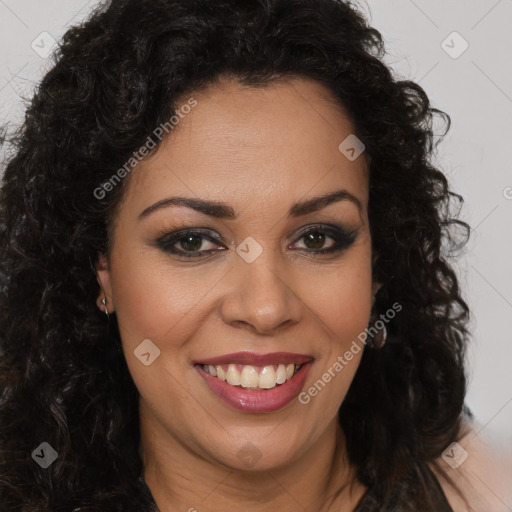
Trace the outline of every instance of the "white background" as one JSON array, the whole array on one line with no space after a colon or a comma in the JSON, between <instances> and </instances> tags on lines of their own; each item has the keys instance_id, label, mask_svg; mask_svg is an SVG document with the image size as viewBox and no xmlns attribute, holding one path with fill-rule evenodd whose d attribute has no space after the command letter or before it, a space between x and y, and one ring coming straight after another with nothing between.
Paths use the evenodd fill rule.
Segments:
<instances>
[{"instance_id":1,"label":"white background","mask_svg":"<svg viewBox=\"0 0 512 512\"><path fill-rule=\"evenodd\" d=\"M371 0L358 3L365 13L371 12L370 23L384 35L388 50L387 60L398 76L419 82L429 96L434 106L447 112L452 118L452 129L439 148L439 163L449 178L452 190L461 194L466 201L460 215L475 229L460 261L458 269L465 298L473 311L472 329L473 338L468 360L471 378L467 400L482 428L505 439L512 447L512 267L512 167L510 162L512 139L512 0ZM0 124L17 124L23 118L24 98L29 99L35 85L50 64L50 59L41 57L31 46L35 40L41 54L50 42L40 33L47 32L57 41L69 26L85 18L98 0L0 0ZM466 40L469 48L459 56Z\"/></svg>"}]
</instances>

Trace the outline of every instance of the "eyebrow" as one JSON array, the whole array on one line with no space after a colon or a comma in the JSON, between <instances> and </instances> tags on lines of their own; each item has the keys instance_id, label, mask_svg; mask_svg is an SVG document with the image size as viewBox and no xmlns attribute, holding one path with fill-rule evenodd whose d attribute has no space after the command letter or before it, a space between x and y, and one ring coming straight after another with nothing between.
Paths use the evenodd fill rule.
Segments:
<instances>
[{"instance_id":1,"label":"eyebrow","mask_svg":"<svg viewBox=\"0 0 512 512\"><path fill-rule=\"evenodd\" d=\"M183 197L170 197L159 201L143 210L138 216L139 220L143 219L158 210L172 206L185 206L212 217L220 219L236 219L237 215L234 209L227 204L222 202ZM354 203L362 215L363 207L359 199L345 189L341 189L331 193L316 197L300 202L295 203L289 210L288 217L298 217L315 212L326 207L331 204L344 200Z\"/></svg>"}]
</instances>

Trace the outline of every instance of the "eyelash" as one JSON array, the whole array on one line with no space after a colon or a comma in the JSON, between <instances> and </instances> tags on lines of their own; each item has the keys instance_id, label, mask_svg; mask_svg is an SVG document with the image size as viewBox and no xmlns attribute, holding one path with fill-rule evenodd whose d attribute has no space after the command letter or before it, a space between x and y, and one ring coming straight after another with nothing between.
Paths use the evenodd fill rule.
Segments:
<instances>
[{"instance_id":1,"label":"eyelash","mask_svg":"<svg viewBox=\"0 0 512 512\"><path fill-rule=\"evenodd\" d=\"M158 238L156 241L157 246L164 251L186 258L199 259L219 250L213 249L186 253L188 252L176 249L173 246L190 235L202 235L202 238L214 243L220 243L222 238L218 235L205 234L212 231L199 228L193 229L185 229L174 231ZM302 240L308 233L321 233L326 235L334 240L334 244L331 248L318 250L312 249L306 249L305 252L317 255L321 255L329 253L341 252L351 246L357 236L357 230L348 230L334 226L318 225L313 225L299 234L297 241Z\"/></svg>"}]
</instances>

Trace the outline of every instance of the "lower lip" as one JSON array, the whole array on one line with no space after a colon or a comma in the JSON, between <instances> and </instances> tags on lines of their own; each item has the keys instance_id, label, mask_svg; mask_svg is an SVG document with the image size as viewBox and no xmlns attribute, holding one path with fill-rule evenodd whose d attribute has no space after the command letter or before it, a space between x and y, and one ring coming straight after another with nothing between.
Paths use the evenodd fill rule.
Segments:
<instances>
[{"instance_id":1,"label":"lower lip","mask_svg":"<svg viewBox=\"0 0 512 512\"><path fill-rule=\"evenodd\" d=\"M282 384L268 390L252 390L233 386L224 381L211 375L202 368L202 365L195 365L196 370L203 377L210 389L214 393L223 401L234 408L246 412L258 413L265 412L271 412L282 408L290 403L299 393L303 386L313 361L311 361L302 365L300 369L293 377Z\"/></svg>"}]
</instances>

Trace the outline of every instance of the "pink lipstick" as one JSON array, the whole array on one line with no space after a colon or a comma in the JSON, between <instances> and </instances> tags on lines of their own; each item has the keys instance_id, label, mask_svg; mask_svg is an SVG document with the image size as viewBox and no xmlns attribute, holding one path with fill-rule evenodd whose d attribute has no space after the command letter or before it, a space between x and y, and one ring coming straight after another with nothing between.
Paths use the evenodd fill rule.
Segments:
<instances>
[{"instance_id":1,"label":"pink lipstick","mask_svg":"<svg viewBox=\"0 0 512 512\"><path fill-rule=\"evenodd\" d=\"M288 405L299 393L303 386L313 362L313 357L309 355L281 352L265 354L257 354L249 352L239 352L201 360L194 361L194 366L212 392L224 402L234 408L246 412L258 413L275 411Z\"/></svg>"}]
</instances>

